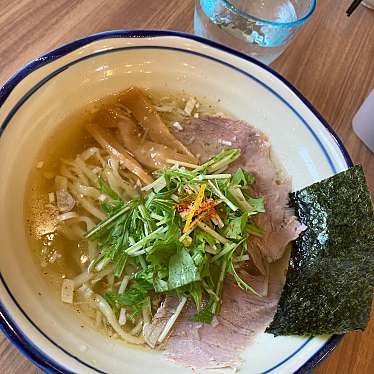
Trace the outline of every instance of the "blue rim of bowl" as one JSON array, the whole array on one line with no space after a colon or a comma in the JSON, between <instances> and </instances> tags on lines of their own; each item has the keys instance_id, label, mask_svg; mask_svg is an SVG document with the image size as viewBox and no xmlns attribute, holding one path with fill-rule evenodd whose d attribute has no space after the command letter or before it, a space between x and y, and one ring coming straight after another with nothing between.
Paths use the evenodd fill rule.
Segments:
<instances>
[{"instance_id":1,"label":"blue rim of bowl","mask_svg":"<svg viewBox=\"0 0 374 374\"><path fill-rule=\"evenodd\" d=\"M27 64L11 77L0 89L0 108L18 84L31 73L40 68L85 45L98 40L112 38L152 38L170 36L193 40L225 52L243 59L264 69L280 80L284 84L301 100L331 134L335 140L348 166L348 167L353 165L352 161L342 142L331 127L311 104L295 87L279 74L266 65L250 57L230 48L217 43L194 35L176 31L154 30L114 30L112 31L102 32L85 37L64 45L43 55ZM30 341L8 314L0 301L0 329L17 348L22 353L36 365L48 373L67 373L68 371L58 363L50 358ZM337 345L344 335L333 335L325 344L295 372L299 374L310 372L315 367L335 349Z\"/></svg>"},{"instance_id":2,"label":"blue rim of bowl","mask_svg":"<svg viewBox=\"0 0 374 374\"><path fill-rule=\"evenodd\" d=\"M317 0L311 0L310 6L307 11L303 17L295 21L287 22L282 22L274 21L267 19L260 18L243 11L236 6L232 4L232 2L228 0L222 0L223 4L231 11L238 14L242 17L250 21L253 21L273 26L282 27L297 27L303 25L311 17L314 12L316 8Z\"/></svg>"}]
</instances>

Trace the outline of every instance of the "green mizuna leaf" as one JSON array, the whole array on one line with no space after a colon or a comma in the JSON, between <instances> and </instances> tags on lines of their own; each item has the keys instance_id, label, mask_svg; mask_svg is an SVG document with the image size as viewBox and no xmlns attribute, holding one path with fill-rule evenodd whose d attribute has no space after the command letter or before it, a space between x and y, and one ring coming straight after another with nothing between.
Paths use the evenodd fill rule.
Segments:
<instances>
[{"instance_id":1,"label":"green mizuna leaf","mask_svg":"<svg viewBox=\"0 0 374 374\"><path fill-rule=\"evenodd\" d=\"M127 290L123 293L119 294L115 294L111 292L106 292L105 297L109 304L116 310L123 306L129 307L134 314L140 314L142 310L144 304L147 300L147 297L149 293L153 288L152 284L144 280L138 280Z\"/></svg>"},{"instance_id":2,"label":"green mizuna leaf","mask_svg":"<svg viewBox=\"0 0 374 374\"><path fill-rule=\"evenodd\" d=\"M208 308L203 310L202 310L193 316L191 318L192 321L199 322L207 324L211 324L214 315Z\"/></svg>"},{"instance_id":3,"label":"green mizuna leaf","mask_svg":"<svg viewBox=\"0 0 374 374\"><path fill-rule=\"evenodd\" d=\"M170 262L170 257L176 253L178 248L181 247L181 243L179 241L180 234L180 230L174 225L170 226L167 235L161 239L158 239L154 244L151 250L148 254L146 258L153 266L158 266L166 265Z\"/></svg>"},{"instance_id":4,"label":"green mizuna leaf","mask_svg":"<svg viewBox=\"0 0 374 374\"><path fill-rule=\"evenodd\" d=\"M248 219L248 213L244 212L241 216L237 216L233 218L227 219L228 223L225 227L224 232L225 237L235 240L241 240L246 234L245 232Z\"/></svg>"},{"instance_id":5,"label":"green mizuna leaf","mask_svg":"<svg viewBox=\"0 0 374 374\"><path fill-rule=\"evenodd\" d=\"M196 229L195 232L195 236L197 241L200 242L205 243L211 246L214 246L216 243L217 242L215 238L211 235L204 231L200 229Z\"/></svg>"},{"instance_id":6,"label":"green mizuna leaf","mask_svg":"<svg viewBox=\"0 0 374 374\"><path fill-rule=\"evenodd\" d=\"M169 265L169 279L168 277L169 288L172 289L178 288L193 282L200 280L200 276L197 268L194 263L192 258L185 248L180 248L175 255L170 258Z\"/></svg>"},{"instance_id":7,"label":"green mizuna leaf","mask_svg":"<svg viewBox=\"0 0 374 374\"><path fill-rule=\"evenodd\" d=\"M233 176L232 179L232 184L237 185L243 186L243 187L254 184L256 180L255 176L240 168L239 168Z\"/></svg>"},{"instance_id":8,"label":"green mizuna leaf","mask_svg":"<svg viewBox=\"0 0 374 374\"><path fill-rule=\"evenodd\" d=\"M251 206L253 207L256 212L261 213L265 212L265 205L264 198L262 197L258 198L254 198L247 195L249 194L245 194L246 198L246 199Z\"/></svg>"}]
</instances>

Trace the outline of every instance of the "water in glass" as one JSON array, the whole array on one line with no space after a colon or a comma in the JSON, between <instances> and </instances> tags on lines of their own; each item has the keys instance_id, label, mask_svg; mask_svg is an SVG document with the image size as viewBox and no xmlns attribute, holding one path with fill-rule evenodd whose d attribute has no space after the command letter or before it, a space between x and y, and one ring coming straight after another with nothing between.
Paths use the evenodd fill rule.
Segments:
<instances>
[{"instance_id":1,"label":"water in glass","mask_svg":"<svg viewBox=\"0 0 374 374\"><path fill-rule=\"evenodd\" d=\"M305 17L314 1L276 0L233 0L229 1L221 0L197 0L195 12L195 34L220 42L241 51L267 64L275 60L284 50L296 31L303 22L298 23L301 13ZM302 2L305 6L299 6Z\"/></svg>"}]
</instances>

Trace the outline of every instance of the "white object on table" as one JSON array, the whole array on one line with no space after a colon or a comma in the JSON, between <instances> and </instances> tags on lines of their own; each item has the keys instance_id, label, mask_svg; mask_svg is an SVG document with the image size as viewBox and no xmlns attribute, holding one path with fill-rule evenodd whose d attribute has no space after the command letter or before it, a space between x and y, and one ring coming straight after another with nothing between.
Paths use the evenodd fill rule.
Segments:
<instances>
[{"instance_id":1,"label":"white object on table","mask_svg":"<svg viewBox=\"0 0 374 374\"><path fill-rule=\"evenodd\" d=\"M353 128L355 132L362 141L367 145L370 150L374 153L374 89L367 98L353 119Z\"/></svg>"},{"instance_id":2,"label":"white object on table","mask_svg":"<svg viewBox=\"0 0 374 374\"><path fill-rule=\"evenodd\" d=\"M369 8L374 9L374 0L365 0L364 2L363 0L363 5L364 5Z\"/></svg>"}]
</instances>

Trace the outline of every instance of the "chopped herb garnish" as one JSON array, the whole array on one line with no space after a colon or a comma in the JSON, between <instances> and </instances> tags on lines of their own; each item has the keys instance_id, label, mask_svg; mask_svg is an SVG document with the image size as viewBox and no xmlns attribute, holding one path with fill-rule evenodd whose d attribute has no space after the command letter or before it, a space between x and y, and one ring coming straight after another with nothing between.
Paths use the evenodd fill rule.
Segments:
<instances>
[{"instance_id":1,"label":"chopped herb garnish","mask_svg":"<svg viewBox=\"0 0 374 374\"><path fill-rule=\"evenodd\" d=\"M209 324L211 323L214 316L214 315L208 308L199 312L193 316L191 318L192 321L206 323L204 324Z\"/></svg>"},{"instance_id":2,"label":"chopped herb garnish","mask_svg":"<svg viewBox=\"0 0 374 374\"><path fill-rule=\"evenodd\" d=\"M123 306L134 315L139 314L151 293L167 294L173 292L183 299L189 297L194 300L198 312L194 320L209 323L214 315L219 312L223 282L227 273L232 273L239 287L252 292L256 291L238 276L233 264L235 258L241 259L235 264L248 260L247 242L252 234L261 235L261 230L251 222L252 216L264 211L263 198L252 196L249 188L255 181L255 177L240 168L234 175L221 172L240 156L240 149L226 149L202 165L188 170L174 162L172 167L156 171L157 179L149 185L142 188L142 195L127 202L123 201L100 176L98 183L101 192L108 197L102 206L108 217L85 234L86 239L97 241L99 254L93 265L98 271L111 262L115 277L120 277L127 265L137 267L137 272L132 276L127 290L120 294L106 293L106 300L117 313ZM206 309L201 309L205 299L210 299Z\"/></svg>"},{"instance_id":3,"label":"chopped herb garnish","mask_svg":"<svg viewBox=\"0 0 374 374\"><path fill-rule=\"evenodd\" d=\"M119 294L115 294L110 292L105 293L105 298L112 308L117 311L123 306L129 307L129 308L134 315L137 315L141 313L144 303L147 302L147 297L149 293L153 288L153 284L141 279L133 282L132 286L124 292Z\"/></svg>"}]
</instances>

